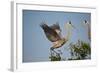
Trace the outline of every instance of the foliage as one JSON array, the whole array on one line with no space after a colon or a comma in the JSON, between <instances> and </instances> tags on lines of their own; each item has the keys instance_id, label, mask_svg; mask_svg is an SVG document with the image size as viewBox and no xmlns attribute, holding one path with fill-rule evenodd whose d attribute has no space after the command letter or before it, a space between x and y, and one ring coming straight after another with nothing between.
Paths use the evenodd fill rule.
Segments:
<instances>
[{"instance_id":1,"label":"foliage","mask_svg":"<svg viewBox=\"0 0 100 73\"><path fill-rule=\"evenodd\" d=\"M61 56L59 55L60 56L56 56L58 55L54 56L53 55L50 57L51 61L61 61Z\"/></svg>"},{"instance_id":2,"label":"foliage","mask_svg":"<svg viewBox=\"0 0 100 73\"><path fill-rule=\"evenodd\" d=\"M70 49L71 58L67 59L70 60L78 60L89 59L91 54L91 51L90 44L86 43L82 41L78 40L79 41L75 44L72 44L71 42L70 46L69 50Z\"/></svg>"},{"instance_id":3,"label":"foliage","mask_svg":"<svg viewBox=\"0 0 100 73\"><path fill-rule=\"evenodd\" d=\"M50 61L61 61L61 53L59 53L55 51L51 51L51 54L49 58L52 60Z\"/></svg>"},{"instance_id":4,"label":"foliage","mask_svg":"<svg viewBox=\"0 0 100 73\"><path fill-rule=\"evenodd\" d=\"M71 57L70 55L70 58L66 58L68 59L67 60L79 60L90 59L91 57L91 49L90 44L79 40L75 43L70 43L69 48ZM50 56L51 57L49 57L51 61L62 61L63 59L63 61L65 60L67 59L64 59L61 57L61 53L62 55L63 53L64 52L60 53L56 51L51 51Z\"/></svg>"}]
</instances>

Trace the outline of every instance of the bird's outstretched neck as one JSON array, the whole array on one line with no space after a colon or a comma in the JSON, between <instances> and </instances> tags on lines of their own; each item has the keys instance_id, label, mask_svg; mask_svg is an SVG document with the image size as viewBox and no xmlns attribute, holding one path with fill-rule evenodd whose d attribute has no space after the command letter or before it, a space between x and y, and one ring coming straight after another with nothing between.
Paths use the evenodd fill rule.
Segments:
<instances>
[{"instance_id":1,"label":"bird's outstretched neck","mask_svg":"<svg viewBox=\"0 0 100 73\"><path fill-rule=\"evenodd\" d=\"M70 39L72 31L71 33L72 26L71 28L71 24L67 23L66 25L65 23L65 28L67 31L67 35L65 37L65 41L68 41Z\"/></svg>"}]
</instances>

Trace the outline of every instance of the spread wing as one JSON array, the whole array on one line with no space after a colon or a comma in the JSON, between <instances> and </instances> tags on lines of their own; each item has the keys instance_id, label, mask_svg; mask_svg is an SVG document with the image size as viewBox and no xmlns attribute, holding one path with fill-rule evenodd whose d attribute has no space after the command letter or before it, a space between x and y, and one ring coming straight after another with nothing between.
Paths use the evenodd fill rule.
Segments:
<instances>
[{"instance_id":1,"label":"spread wing","mask_svg":"<svg viewBox=\"0 0 100 73\"><path fill-rule=\"evenodd\" d=\"M61 39L61 38L55 30L47 25L48 24L43 23L40 25L42 29L43 29L46 36L51 42L54 42Z\"/></svg>"},{"instance_id":2,"label":"spread wing","mask_svg":"<svg viewBox=\"0 0 100 73\"><path fill-rule=\"evenodd\" d=\"M55 30L59 30L61 33L61 30L59 24L60 23L55 23L57 24L54 24L51 26L50 27Z\"/></svg>"},{"instance_id":3,"label":"spread wing","mask_svg":"<svg viewBox=\"0 0 100 73\"><path fill-rule=\"evenodd\" d=\"M57 34L61 37L62 37L61 33L61 29L60 28L59 23L55 23L57 24L52 24L54 25L50 26L53 30L55 30Z\"/></svg>"}]
</instances>

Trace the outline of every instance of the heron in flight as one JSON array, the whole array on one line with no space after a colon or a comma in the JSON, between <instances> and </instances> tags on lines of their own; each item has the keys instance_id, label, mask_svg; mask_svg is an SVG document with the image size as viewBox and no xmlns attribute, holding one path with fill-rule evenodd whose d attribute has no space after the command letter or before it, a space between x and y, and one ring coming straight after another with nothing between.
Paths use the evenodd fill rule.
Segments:
<instances>
[{"instance_id":1,"label":"heron in flight","mask_svg":"<svg viewBox=\"0 0 100 73\"><path fill-rule=\"evenodd\" d=\"M54 24L50 26L49 26L45 23L43 23L40 25L44 32L48 40L52 42L53 43L53 47L52 45L51 50L52 50L62 47L69 39L70 35L70 31L68 30L67 36L65 37L64 38L61 34L61 29L59 25L59 23ZM70 28L74 26L70 23L72 22L70 21L66 24L65 25L66 29L70 29Z\"/></svg>"}]
</instances>

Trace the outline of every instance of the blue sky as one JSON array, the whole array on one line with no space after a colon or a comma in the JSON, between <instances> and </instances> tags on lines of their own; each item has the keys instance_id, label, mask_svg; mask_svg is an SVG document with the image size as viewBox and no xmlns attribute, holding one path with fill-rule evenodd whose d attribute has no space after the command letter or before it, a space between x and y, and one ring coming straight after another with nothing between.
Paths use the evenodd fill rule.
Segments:
<instances>
[{"instance_id":1,"label":"blue sky","mask_svg":"<svg viewBox=\"0 0 100 73\"><path fill-rule=\"evenodd\" d=\"M41 11L27 10L23 10L23 62L34 62L47 61L51 60L49 59L50 53L50 47L52 46L52 42L49 41L46 37L43 31L40 26L41 22L46 22L49 26L57 22L59 22L60 27L62 31L63 36L66 36L66 31L64 27L65 23L69 21L71 21L73 25L78 29L76 31L75 28L72 32L72 37L71 35L70 41L68 41L65 45L58 49L62 49L63 54L62 55L63 58L67 58L70 57L70 54L68 50L63 48L67 47L68 44L72 42L74 43L78 40L80 40L78 39L82 40L86 42L89 42L87 35L87 30L82 26L82 22L85 20L88 20L86 21L91 22L91 14L89 13L84 13L68 12L63 12L47 11Z\"/></svg>"}]
</instances>

